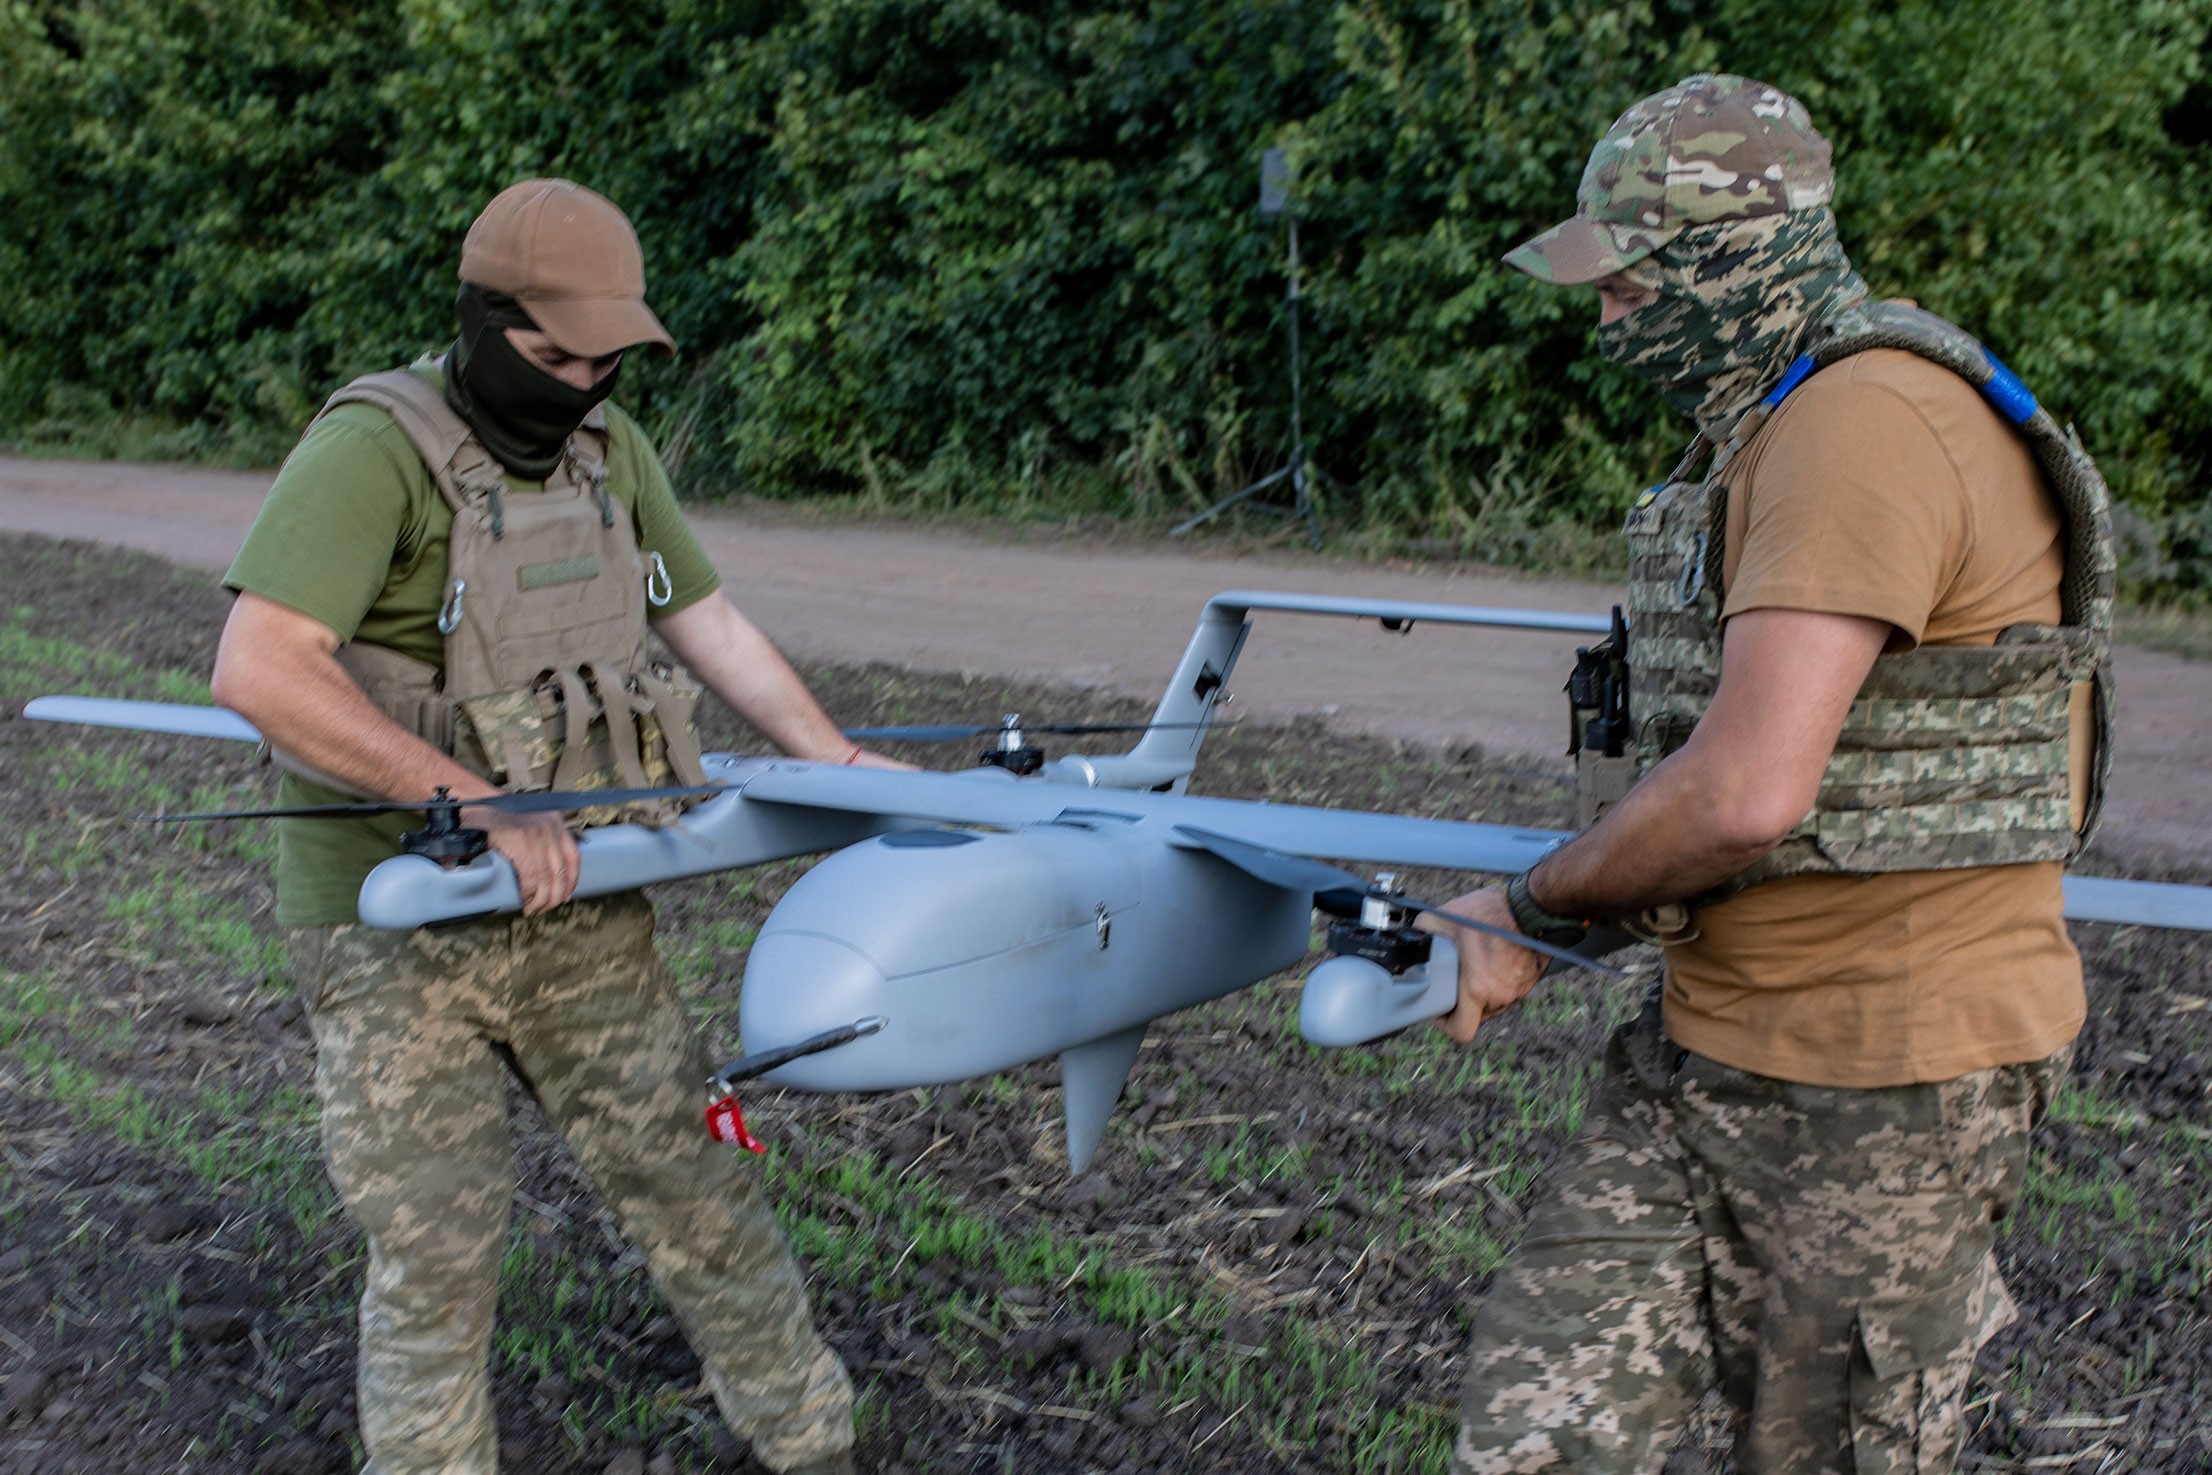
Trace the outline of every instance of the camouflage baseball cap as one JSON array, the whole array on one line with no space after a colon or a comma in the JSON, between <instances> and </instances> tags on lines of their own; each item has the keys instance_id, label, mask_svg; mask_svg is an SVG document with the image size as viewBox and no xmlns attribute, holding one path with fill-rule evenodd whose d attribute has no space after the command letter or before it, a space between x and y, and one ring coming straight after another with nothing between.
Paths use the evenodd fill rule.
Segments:
<instances>
[{"instance_id":1,"label":"camouflage baseball cap","mask_svg":"<svg viewBox=\"0 0 2212 1475\"><path fill-rule=\"evenodd\" d=\"M1594 147L1578 188L1576 215L1506 254L1504 261L1543 281L1567 285L1594 282L1644 258L1690 226L1796 211L1829 203L1833 188L1830 144L1813 129L1802 103L1768 85L1731 74L1697 74L1628 108Z\"/></svg>"}]
</instances>

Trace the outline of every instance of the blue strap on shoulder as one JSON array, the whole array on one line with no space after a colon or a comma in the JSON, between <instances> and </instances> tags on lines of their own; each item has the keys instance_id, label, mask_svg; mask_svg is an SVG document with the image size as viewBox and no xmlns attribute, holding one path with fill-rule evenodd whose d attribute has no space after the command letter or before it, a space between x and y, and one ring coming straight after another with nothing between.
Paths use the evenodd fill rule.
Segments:
<instances>
[{"instance_id":1,"label":"blue strap on shoulder","mask_svg":"<svg viewBox=\"0 0 2212 1475\"><path fill-rule=\"evenodd\" d=\"M1991 369L1991 378L1979 387L1981 393L1999 413L2016 425L2024 425L2038 410L2038 401L2033 393L2016 374L1984 346L1981 350ZM1760 402L1770 410L1777 406L1813 372L1816 366L1812 356L1808 354L1799 357L1791 363L1778 383Z\"/></svg>"},{"instance_id":2,"label":"blue strap on shoulder","mask_svg":"<svg viewBox=\"0 0 2212 1475\"><path fill-rule=\"evenodd\" d=\"M1984 346L1982 351L1992 371L1992 378L1980 387L1982 394L1998 412L2017 425L2024 425L2035 413L2038 407L2037 399L2020 378Z\"/></svg>"},{"instance_id":3,"label":"blue strap on shoulder","mask_svg":"<svg viewBox=\"0 0 2212 1475\"><path fill-rule=\"evenodd\" d=\"M1777 406L1814 371L1816 364L1811 354L1804 354L1795 359L1787 368L1780 381L1762 400L1761 404L1770 409Z\"/></svg>"}]
</instances>

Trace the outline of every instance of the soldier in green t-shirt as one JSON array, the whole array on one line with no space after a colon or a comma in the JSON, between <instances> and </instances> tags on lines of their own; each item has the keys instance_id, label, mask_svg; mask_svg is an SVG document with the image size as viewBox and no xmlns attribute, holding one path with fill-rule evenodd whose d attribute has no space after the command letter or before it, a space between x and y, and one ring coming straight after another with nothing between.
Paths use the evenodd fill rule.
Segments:
<instances>
[{"instance_id":1,"label":"soldier in green t-shirt","mask_svg":"<svg viewBox=\"0 0 2212 1475\"><path fill-rule=\"evenodd\" d=\"M355 382L316 420L282 470L225 582L239 594L221 640L213 692L263 731L287 768L281 801L488 795L550 774L521 771L562 727L555 694L591 703L593 745L617 780L648 758L680 776L690 739L681 679L645 656L645 622L707 687L787 754L836 763L888 764L846 741L772 643L731 604L677 509L665 471L635 422L606 404L626 349L674 345L645 303L642 258L629 220L606 199L564 180L528 180L499 194L472 226L461 253L458 339L445 359ZM363 926L354 901L366 871L395 853L407 821L287 822L279 829L278 910L318 1046L317 1078L330 1171L369 1242L359 1371L361 1434L373 1471L497 1475L487 1355L513 1178L504 1102L509 1068L542 1104L644 1252L697 1351L723 1415L774 1471L851 1469L851 1387L840 1362L813 1332L801 1280L750 1165L702 1131L696 1088L712 1068L654 950L651 907L638 893L573 901L579 851L558 817L463 811L516 868L524 914L401 934Z\"/></svg>"}]
</instances>

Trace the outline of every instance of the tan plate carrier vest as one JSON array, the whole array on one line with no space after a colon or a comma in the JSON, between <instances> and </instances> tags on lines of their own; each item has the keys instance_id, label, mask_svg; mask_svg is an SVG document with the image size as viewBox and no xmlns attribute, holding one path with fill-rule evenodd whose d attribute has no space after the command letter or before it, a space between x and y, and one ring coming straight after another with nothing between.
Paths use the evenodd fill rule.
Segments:
<instances>
[{"instance_id":1,"label":"tan plate carrier vest","mask_svg":"<svg viewBox=\"0 0 2212 1475\"><path fill-rule=\"evenodd\" d=\"M1880 656L1849 710L1813 810L1774 851L1716 895L1767 880L1806 874L1857 874L2071 860L2089 841L2101 816L2111 766L2114 551L2107 488L2080 444L1972 336L1931 314L1897 303L1867 303L1846 310L1818 327L1792 374L1737 425L1700 481L1685 481L1709 443L1695 441L1668 483L1644 494L1626 520L1630 552L1629 709L1640 773L1683 745L1712 698L1721 664L1726 467L1806 373L1876 347L1905 349L1962 375L2022 433L2059 503L2066 522L2061 624L2008 626L1990 647L1924 647ZM2072 793L2071 694L2080 682L2093 687L2094 735L2087 794Z\"/></svg>"},{"instance_id":2,"label":"tan plate carrier vest","mask_svg":"<svg viewBox=\"0 0 2212 1475\"><path fill-rule=\"evenodd\" d=\"M445 643L442 669L381 646L356 641L339 648L338 661L381 710L467 767L510 791L705 784L691 714L700 693L679 667L648 660L646 636L649 610L670 597L666 571L658 553L640 553L630 517L606 491L607 428L603 410L596 406L567 444L560 463L539 493L510 494L501 468L429 378L407 368L366 376L336 391L316 418L345 403L368 403L390 414L419 454L453 514L440 627ZM569 816L575 828L624 821L667 824L685 805L667 802L588 809ZM279 754L278 763L321 783L332 781Z\"/></svg>"}]
</instances>

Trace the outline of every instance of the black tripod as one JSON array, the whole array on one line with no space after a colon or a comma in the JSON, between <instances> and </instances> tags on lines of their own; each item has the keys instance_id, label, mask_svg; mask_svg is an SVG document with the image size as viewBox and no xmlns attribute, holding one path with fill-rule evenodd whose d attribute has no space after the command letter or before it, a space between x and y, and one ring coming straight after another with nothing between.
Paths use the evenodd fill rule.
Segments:
<instances>
[{"instance_id":1,"label":"black tripod","mask_svg":"<svg viewBox=\"0 0 2212 1475\"><path fill-rule=\"evenodd\" d=\"M1263 510L1305 519L1313 547L1318 551L1322 545L1317 513L1311 498L1306 449L1303 441L1301 363L1299 327L1300 263L1296 212L1287 201L1287 167L1280 149L1268 149L1262 157L1260 211L1263 216L1283 215L1287 234L1287 288L1284 302L1287 318L1291 396L1291 448L1287 463L1170 529L1170 536L1178 536L1288 480L1294 494L1291 507L1263 506Z\"/></svg>"}]
</instances>

